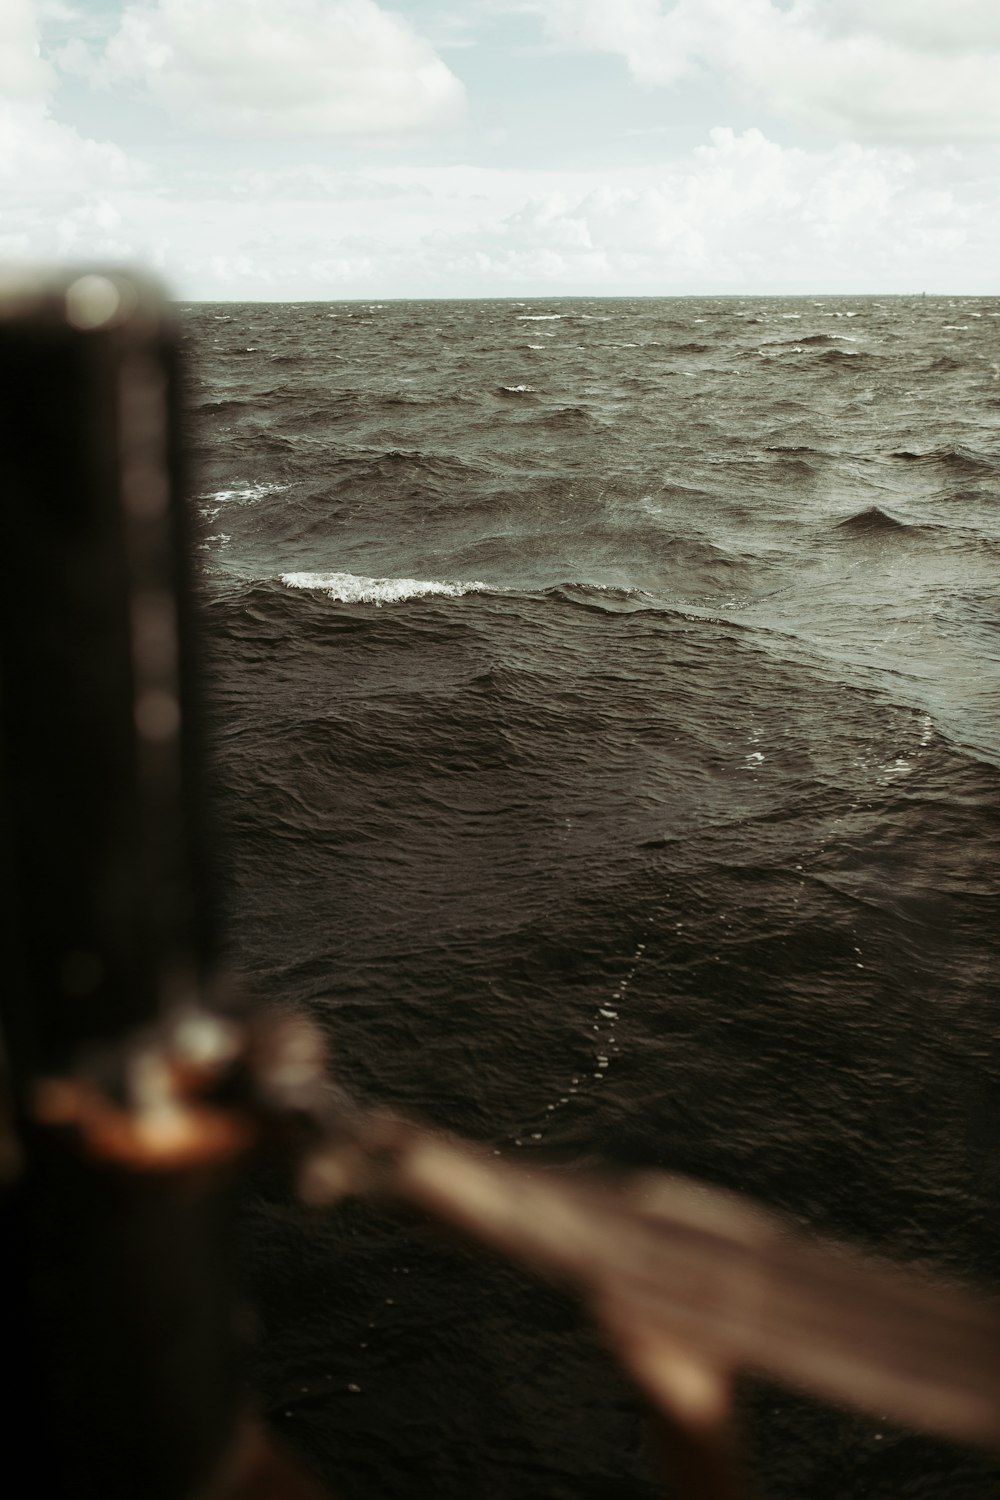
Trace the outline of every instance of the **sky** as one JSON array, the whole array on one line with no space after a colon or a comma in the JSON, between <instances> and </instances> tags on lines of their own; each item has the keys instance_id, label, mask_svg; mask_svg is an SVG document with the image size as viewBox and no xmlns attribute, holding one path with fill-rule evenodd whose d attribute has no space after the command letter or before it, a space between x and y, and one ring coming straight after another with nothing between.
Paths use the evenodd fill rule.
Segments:
<instances>
[{"instance_id":1,"label":"sky","mask_svg":"<svg viewBox=\"0 0 1000 1500\"><path fill-rule=\"evenodd\" d=\"M144 264L182 299L304 300L585 295L1000 293L1000 0L403 0L391 7L374 0L0 0L0 263Z\"/></svg>"}]
</instances>

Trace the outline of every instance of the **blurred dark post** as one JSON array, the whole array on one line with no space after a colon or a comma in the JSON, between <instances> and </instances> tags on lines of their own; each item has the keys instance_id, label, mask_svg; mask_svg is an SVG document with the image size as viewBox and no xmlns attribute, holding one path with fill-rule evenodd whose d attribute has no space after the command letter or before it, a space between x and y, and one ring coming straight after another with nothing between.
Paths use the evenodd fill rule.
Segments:
<instances>
[{"instance_id":1,"label":"blurred dark post","mask_svg":"<svg viewBox=\"0 0 1000 1500\"><path fill-rule=\"evenodd\" d=\"M3 937L0 979L0 1060L7 1100L0 1168L0 1347L5 1379L5 1471L34 1495L157 1500L212 1494L229 1461L243 1415L231 1256L230 1182L234 1154L200 1142L175 1108L153 1041L156 1026L188 1016L196 1044L213 943L198 776L197 709L192 688L190 610L178 427L178 352L169 314L158 290L131 276L109 272L0 285L0 858ZM109 1144L103 1151L79 1124L96 1099Z\"/></svg>"}]
</instances>

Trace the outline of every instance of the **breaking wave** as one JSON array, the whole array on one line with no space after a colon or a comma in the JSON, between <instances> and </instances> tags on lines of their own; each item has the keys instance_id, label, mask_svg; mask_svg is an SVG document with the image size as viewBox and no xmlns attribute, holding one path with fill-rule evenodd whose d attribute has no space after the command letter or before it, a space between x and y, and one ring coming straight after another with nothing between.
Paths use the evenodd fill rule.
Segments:
<instances>
[{"instance_id":1,"label":"breaking wave","mask_svg":"<svg viewBox=\"0 0 1000 1500\"><path fill-rule=\"evenodd\" d=\"M280 582L287 588L321 593L338 602L349 604L372 604L379 606L432 596L457 597L470 593L490 591L489 586L481 582L454 582L405 578L370 577L343 572L291 572L280 575Z\"/></svg>"}]
</instances>

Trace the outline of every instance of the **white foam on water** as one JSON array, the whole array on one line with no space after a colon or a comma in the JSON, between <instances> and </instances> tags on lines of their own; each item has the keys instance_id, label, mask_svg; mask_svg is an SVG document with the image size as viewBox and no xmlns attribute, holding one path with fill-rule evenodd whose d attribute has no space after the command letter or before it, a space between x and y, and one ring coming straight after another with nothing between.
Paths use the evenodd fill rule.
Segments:
<instances>
[{"instance_id":1,"label":"white foam on water","mask_svg":"<svg viewBox=\"0 0 1000 1500\"><path fill-rule=\"evenodd\" d=\"M379 606L424 597L439 596L455 598L474 592L491 592L490 586L481 582L453 582L404 578L380 578L361 576L343 572L293 572L280 575L280 583L292 589L320 592L338 602L350 604L361 603Z\"/></svg>"},{"instance_id":2,"label":"white foam on water","mask_svg":"<svg viewBox=\"0 0 1000 1500\"><path fill-rule=\"evenodd\" d=\"M502 385L501 390L514 394L531 393L536 389L526 384L519 384L517 385Z\"/></svg>"},{"instance_id":3,"label":"white foam on water","mask_svg":"<svg viewBox=\"0 0 1000 1500\"><path fill-rule=\"evenodd\" d=\"M564 315L553 314L537 315L519 314L517 320L520 321L546 321L561 320Z\"/></svg>"},{"instance_id":4,"label":"white foam on water","mask_svg":"<svg viewBox=\"0 0 1000 1500\"><path fill-rule=\"evenodd\" d=\"M216 503L220 506L229 503L248 504L272 494L284 492L290 487L286 484L261 482L237 486L233 488L210 493L200 496L199 500L204 503Z\"/></svg>"}]
</instances>

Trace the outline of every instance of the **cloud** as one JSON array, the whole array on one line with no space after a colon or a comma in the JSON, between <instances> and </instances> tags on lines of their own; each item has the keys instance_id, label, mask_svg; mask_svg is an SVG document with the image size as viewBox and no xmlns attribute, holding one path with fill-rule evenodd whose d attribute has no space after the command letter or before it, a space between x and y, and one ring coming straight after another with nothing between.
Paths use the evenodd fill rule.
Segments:
<instances>
[{"instance_id":1,"label":"cloud","mask_svg":"<svg viewBox=\"0 0 1000 1500\"><path fill-rule=\"evenodd\" d=\"M983 291L993 286L1000 217L994 185L1000 173L1000 149L982 141L958 148L888 142L835 144L826 150L783 146L760 130L717 129L686 155L593 170L405 165L374 157L356 171L294 146L227 153L225 168L197 143L162 155L154 173L121 149L60 122L48 105L56 81L38 55L37 14L64 15L67 0L0 0L0 55L5 92L0 101L0 253L38 259L141 260L160 269L183 296L282 297L412 296L906 290ZM116 88L122 131L149 128L145 111L132 112L126 78L192 119L281 136L313 122L317 130L370 129L379 94L423 59L440 82L442 65L424 40L369 0L161 0L141 6L130 1L103 52L76 49L77 64ZM878 44L913 67L969 62L972 27L986 50L1000 27L1000 8L953 0L949 12L919 1L867 0L770 0L616 0L544 0L551 25L572 26L576 44L625 50L646 81L667 82L726 65L732 79L773 78L771 98L787 99L787 109L824 108L847 49ZM452 80L442 94L403 95L394 119L426 125L459 85ZM803 76L788 63L797 46L804 61L821 53L825 68ZM867 95L844 87L843 99L860 119ZM354 26L353 77L344 35ZM67 85L60 109L82 97Z\"/></svg>"},{"instance_id":2,"label":"cloud","mask_svg":"<svg viewBox=\"0 0 1000 1500\"><path fill-rule=\"evenodd\" d=\"M305 164L294 170L216 171L207 163L170 187L150 180L116 148L85 140L36 112L31 126L23 103L18 106L16 156L9 147L10 106L0 114L0 195L5 204L0 242L10 252L88 259L142 259L158 268L183 297L339 299L345 297L555 295L911 291L984 292L995 283L995 246L1000 240L1000 205L989 190L1000 172L1000 147L910 150L843 143L824 151L783 147L757 130L715 129L701 146L669 162L587 171L368 165L362 172L336 171Z\"/></svg>"},{"instance_id":3,"label":"cloud","mask_svg":"<svg viewBox=\"0 0 1000 1500\"><path fill-rule=\"evenodd\" d=\"M3 0L0 10L0 98L8 99L42 98L49 92L55 81L55 75L50 65L40 57L39 38L32 0Z\"/></svg>"},{"instance_id":4,"label":"cloud","mask_svg":"<svg viewBox=\"0 0 1000 1500\"><path fill-rule=\"evenodd\" d=\"M409 132L452 124L464 109L464 88L431 47L403 17L382 9L374 0L159 0L126 5L118 28L98 55L74 43L57 56L64 71L87 75L95 84L109 86L132 80L179 119L236 134L323 135Z\"/></svg>"},{"instance_id":5,"label":"cloud","mask_svg":"<svg viewBox=\"0 0 1000 1500\"><path fill-rule=\"evenodd\" d=\"M995 0L910 0L827 0L823 13L828 28L833 32L870 31L908 47L928 49L936 53L1000 46L1000 11Z\"/></svg>"},{"instance_id":6,"label":"cloud","mask_svg":"<svg viewBox=\"0 0 1000 1500\"><path fill-rule=\"evenodd\" d=\"M618 0L613 7L600 0L533 0L551 37L563 45L621 55L639 82L662 86L713 74L738 89L752 102L779 116L847 138L874 141L938 142L1000 138L1000 7L992 0L792 0L784 8L773 0Z\"/></svg>"},{"instance_id":7,"label":"cloud","mask_svg":"<svg viewBox=\"0 0 1000 1500\"><path fill-rule=\"evenodd\" d=\"M301 202L313 199L354 203L421 196L430 198L430 190L418 183L403 184L390 178L365 175L362 171L333 170L313 164L297 164L279 172L254 168L241 169L232 178L231 189L234 196L259 201L273 196Z\"/></svg>"},{"instance_id":8,"label":"cloud","mask_svg":"<svg viewBox=\"0 0 1000 1500\"><path fill-rule=\"evenodd\" d=\"M367 167L363 173L259 172L200 179L197 192L110 198L123 212L116 233L161 244L177 288L185 296L274 299L412 296L666 295L670 294L915 291L984 292L995 283L995 245L1000 239L1000 207L984 189L1000 170L1000 148L921 150L842 143L825 151L783 147L757 130L718 129L697 149L671 162L620 168L613 172L451 167Z\"/></svg>"},{"instance_id":9,"label":"cloud","mask_svg":"<svg viewBox=\"0 0 1000 1500\"><path fill-rule=\"evenodd\" d=\"M0 255L20 259L108 258L118 260L134 257L140 247L119 232L124 216L114 200L135 190L143 181L143 169L114 144L91 140L53 119L41 100L0 101L0 199L4 203L0 223Z\"/></svg>"},{"instance_id":10,"label":"cloud","mask_svg":"<svg viewBox=\"0 0 1000 1500\"><path fill-rule=\"evenodd\" d=\"M111 199L135 189L143 180L143 169L114 144L90 139L54 118L48 100L57 83L55 71L39 55L38 15L66 19L66 7L57 0L36 7L27 0L0 0L0 254L9 259L53 260L89 256L122 259L134 254L134 247L119 234L123 216Z\"/></svg>"},{"instance_id":11,"label":"cloud","mask_svg":"<svg viewBox=\"0 0 1000 1500\"><path fill-rule=\"evenodd\" d=\"M963 185L952 182L953 163L946 152L916 158L902 150L843 144L824 153L781 147L754 128L742 133L720 128L688 158L641 181L604 182L577 196L559 192L536 195L479 241L495 279L520 283L527 257L544 281L643 294L677 291L875 291L895 287L988 287L993 279L991 243L1000 231L1000 208L984 208L975 174ZM995 151L981 165L986 176L997 167Z\"/></svg>"}]
</instances>

